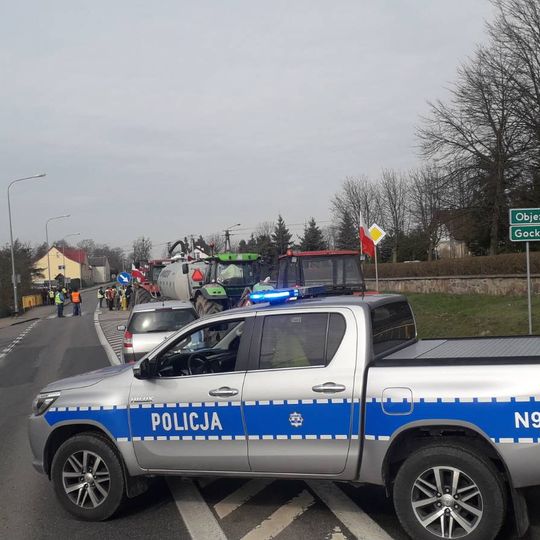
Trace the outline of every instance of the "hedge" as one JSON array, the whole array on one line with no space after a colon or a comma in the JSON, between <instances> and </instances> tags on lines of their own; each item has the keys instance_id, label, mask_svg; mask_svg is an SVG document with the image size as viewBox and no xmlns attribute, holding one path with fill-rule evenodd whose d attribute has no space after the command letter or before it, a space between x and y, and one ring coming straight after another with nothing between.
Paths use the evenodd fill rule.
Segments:
<instances>
[{"instance_id":1,"label":"hedge","mask_svg":"<svg viewBox=\"0 0 540 540\"><path fill-rule=\"evenodd\" d=\"M467 257L456 259L444 259L430 262L402 263L378 263L379 278L433 277L438 276L456 276L495 275L526 274L526 260L525 253L511 253L492 256ZM531 273L540 275L540 252L530 252ZM371 262L364 264L364 274L366 278L375 278L375 266Z\"/></svg>"}]
</instances>

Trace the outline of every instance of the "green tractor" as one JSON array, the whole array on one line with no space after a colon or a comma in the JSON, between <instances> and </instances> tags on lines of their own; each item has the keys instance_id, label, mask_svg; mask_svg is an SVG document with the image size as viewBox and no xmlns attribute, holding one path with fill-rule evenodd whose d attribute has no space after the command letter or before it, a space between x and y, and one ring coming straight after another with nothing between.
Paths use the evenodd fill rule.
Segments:
<instances>
[{"instance_id":1,"label":"green tractor","mask_svg":"<svg viewBox=\"0 0 540 540\"><path fill-rule=\"evenodd\" d=\"M260 267L261 255L253 253L244 253L238 254L229 252L214 255L201 262L193 263L190 278L193 288L193 300L197 313L202 316L239 306L251 291L264 289L273 287L260 282L261 265Z\"/></svg>"}]
</instances>

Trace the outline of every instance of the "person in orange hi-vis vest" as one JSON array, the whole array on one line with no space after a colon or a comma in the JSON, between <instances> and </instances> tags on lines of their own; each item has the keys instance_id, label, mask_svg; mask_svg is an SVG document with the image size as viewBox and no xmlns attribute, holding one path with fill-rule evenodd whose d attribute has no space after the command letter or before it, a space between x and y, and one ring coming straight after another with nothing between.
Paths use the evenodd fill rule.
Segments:
<instances>
[{"instance_id":1,"label":"person in orange hi-vis vest","mask_svg":"<svg viewBox=\"0 0 540 540\"><path fill-rule=\"evenodd\" d=\"M81 314L81 309L82 299L81 294L78 290L77 288L74 288L71 294L71 301L73 305L73 316L80 316Z\"/></svg>"}]
</instances>

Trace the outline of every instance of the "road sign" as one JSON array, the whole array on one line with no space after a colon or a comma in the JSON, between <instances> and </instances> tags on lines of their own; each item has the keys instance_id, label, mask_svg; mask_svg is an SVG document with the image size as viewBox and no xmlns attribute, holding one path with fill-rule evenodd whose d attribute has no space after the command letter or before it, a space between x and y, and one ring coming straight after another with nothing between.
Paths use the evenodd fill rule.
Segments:
<instances>
[{"instance_id":1,"label":"road sign","mask_svg":"<svg viewBox=\"0 0 540 540\"><path fill-rule=\"evenodd\" d=\"M131 275L127 272L121 272L117 277L117 281L122 285L126 285L130 283L132 278L131 279Z\"/></svg>"},{"instance_id":2,"label":"road sign","mask_svg":"<svg viewBox=\"0 0 540 540\"><path fill-rule=\"evenodd\" d=\"M510 209L509 214L509 221L510 225L529 225L540 224L540 208L524 208L520 209Z\"/></svg>"},{"instance_id":3,"label":"road sign","mask_svg":"<svg viewBox=\"0 0 540 540\"><path fill-rule=\"evenodd\" d=\"M376 246L386 235L386 232L380 227L376 224L373 224L368 230L371 238L373 241Z\"/></svg>"},{"instance_id":4,"label":"road sign","mask_svg":"<svg viewBox=\"0 0 540 540\"><path fill-rule=\"evenodd\" d=\"M540 224L536 225L510 225L510 240L514 242L540 241Z\"/></svg>"}]
</instances>

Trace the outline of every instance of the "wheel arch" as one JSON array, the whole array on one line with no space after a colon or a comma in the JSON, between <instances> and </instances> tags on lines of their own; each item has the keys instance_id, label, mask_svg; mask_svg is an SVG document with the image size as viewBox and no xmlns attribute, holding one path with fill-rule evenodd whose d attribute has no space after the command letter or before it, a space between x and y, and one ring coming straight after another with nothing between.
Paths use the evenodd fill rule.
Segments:
<instances>
[{"instance_id":1,"label":"wheel arch","mask_svg":"<svg viewBox=\"0 0 540 540\"><path fill-rule=\"evenodd\" d=\"M392 440L383 460L381 472L384 484L390 493L396 475L406 458L413 452L425 446L435 443L451 442L465 447L470 450L482 452L494 465L503 478L513 509L513 517L519 538L523 536L529 528L529 521L526 502L522 492L514 487L511 475L505 461L499 452L494 442L483 432L477 429L476 426L463 423L455 423L440 422L429 425L410 425L401 430Z\"/></svg>"},{"instance_id":2,"label":"wheel arch","mask_svg":"<svg viewBox=\"0 0 540 540\"><path fill-rule=\"evenodd\" d=\"M56 453L60 447L65 441L74 436L83 433L93 433L98 434L106 438L113 445L120 457L123 464L122 457L115 440L107 430L101 425L91 422L81 422L74 424L60 424L53 430L47 439L44 449L43 463L44 471L50 478L52 462Z\"/></svg>"},{"instance_id":3,"label":"wheel arch","mask_svg":"<svg viewBox=\"0 0 540 540\"><path fill-rule=\"evenodd\" d=\"M130 499L144 492L147 488L148 482L147 478L139 476L132 476L129 472L123 456L114 438L104 427L98 424L90 422L80 422L82 423L60 425L54 429L49 436L44 447L43 466L45 474L51 479L51 469L53 460L56 453L60 447L65 441L74 436L85 433L95 434L104 438L111 444L121 464L125 480L126 494Z\"/></svg>"}]
</instances>

